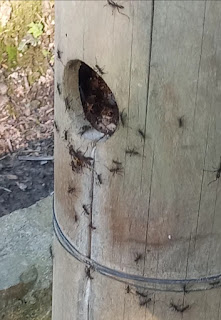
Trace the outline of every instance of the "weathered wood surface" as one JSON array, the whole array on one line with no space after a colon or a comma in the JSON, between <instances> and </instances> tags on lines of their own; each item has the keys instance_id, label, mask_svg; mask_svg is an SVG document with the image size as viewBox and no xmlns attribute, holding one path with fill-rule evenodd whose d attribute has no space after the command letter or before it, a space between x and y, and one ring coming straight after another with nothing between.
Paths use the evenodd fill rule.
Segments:
<instances>
[{"instance_id":1,"label":"weathered wood surface","mask_svg":"<svg viewBox=\"0 0 221 320\"><path fill-rule=\"evenodd\" d=\"M55 135L55 210L58 222L67 238L81 254L106 267L129 274L161 279L186 279L206 277L219 274L221 262L221 215L220 180L207 184L216 178L216 173L204 171L219 167L221 152L221 3L217 1L130 1L118 2L126 7L120 11L126 16L111 8L105 1L56 1L56 46L61 52L61 60L56 60L56 83L62 83L62 94L55 93L55 117L59 130ZM53 320L68 319L156 319L221 319L220 302L220 292L218 288L208 291L188 293L150 292L151 302L141 308L137 295L125 293L126 285L93 272L93 280L85 278L85 264L77 261L57 245L55 251ZM86 122L83 118L77 79L78 64L64 70L68 63L76 58L93 67L97 63L105 68L104 79L114 93L120 110L127 114L126 127L120 124L114 135L105 142L96 143L80 136L78 132ZM68 142L95 159L93 171L85 169L82 174L73 173L70 164L71 160L68 151ZM111 168L113 159L123 162L124 174L113 176L106 168ZM184 312L175 312L169 307L171 301L188 304L192 306ZM92 215L85 215L82 208L83 204L92 206ZM124 152L129 148L138 150L139 156L130 156ZM76 196L67 192L69 185L78 187ZM65 111L65 100L68 95L70 99L71 111ZM95 172L102 175L103 185L97 184ZM64 140L64 131L68 128L68 141ZM144 140L139 133L139 128L146 134ZM139 261L135 261L137 254L143 255ZM91 222L97 229L88 228Z\"/></svg>"}]
</instances>

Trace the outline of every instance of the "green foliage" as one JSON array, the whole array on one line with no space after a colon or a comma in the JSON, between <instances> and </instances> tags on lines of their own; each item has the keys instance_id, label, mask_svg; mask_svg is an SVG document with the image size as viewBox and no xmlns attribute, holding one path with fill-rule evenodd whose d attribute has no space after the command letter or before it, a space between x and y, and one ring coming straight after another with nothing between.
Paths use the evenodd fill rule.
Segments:
<instances>
[{"instance_id":1,"label":"green foliage","mask_svg":"<svg viewBox=\"0 0 221 320\"><path fill-rule=\"evenodd\" d=\"M40 22L35 22L37 23L32 22L27 26L31 28L30 29L29 28L28 33L32 34L35 39L36 37L36 39L40 37L43 33L43 27L44 27L42 23Z\"/></svg>"},{"instance_id":2,"label":"green foliage","mask_svg":"<svg viewBox=\"0 0 221 320\"><path fill-rule=\"evenodd\" d=\"M7 46L6 47L6 51L8 58L8 63L11 65L15 62L17 61L17 48L15 46L11 46L9 45Z\"/></svg>"}]
</instances>

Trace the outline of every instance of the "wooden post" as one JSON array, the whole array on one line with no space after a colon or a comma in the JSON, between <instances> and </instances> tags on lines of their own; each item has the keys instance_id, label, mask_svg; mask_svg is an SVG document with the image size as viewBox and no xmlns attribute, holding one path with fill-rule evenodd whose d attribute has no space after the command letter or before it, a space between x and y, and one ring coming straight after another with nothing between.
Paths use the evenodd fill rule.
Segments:
<instances>
[{"instance_id":1,"label":"wooden post","mask_svg":"<svg viewBox=\"0 0 221 320\"><path fill-rule=\"evenodd\" d=\"M57 238L55 242L53 300L53 320L119 320L164 319L221 320L221 240L221 186L219 178L221 170L221 3L217 1L190 1L119 1L120 9L104 1L56 1L56 34L55 119L56 123L55 138L55 174L54 221ZM102 77L112 91L116 99L121 118L114 134L105 140L94 132L88 136L82 135L82 127L89 124L83 112L79 90L79 69L82 61L94 70L96 64L105 69ZM116 173L110 171L114 165L113 160L120 163L121 171ZM82 163L82 157L86 157L89 163Z\"/></svg>"}]
</instances>

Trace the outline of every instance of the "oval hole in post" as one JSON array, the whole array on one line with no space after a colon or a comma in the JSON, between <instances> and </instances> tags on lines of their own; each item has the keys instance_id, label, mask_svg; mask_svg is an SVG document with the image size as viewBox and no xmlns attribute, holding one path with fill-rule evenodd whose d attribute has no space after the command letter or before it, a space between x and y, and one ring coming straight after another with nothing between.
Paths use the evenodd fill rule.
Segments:
<instances>
[{"instance_id":1,"label":"oval hole in post","mask_svg":"<svg viewBox=\"0 0 221 320\"><path fill-rule=\"evenodd\" d=\"M82 62L79 71L79 84L80 96L85 116L93 128L102 133L106 135L111 136L115 131L117 127L119 120L119 110L114 96L112 92L106 83L101 76L106 73L98 66L96 66L97 72L90 67L86 64ZM99 76L98 71L100 74Z\"/></svg>"},{"instance_id":2,"label":"oval hole in post","mask_svg":"<svg viewBox=\"0 0 221 320\"><path fill-rule=\"evenodd\" d=\"M106 83L101 76L104 74L102 69L98 67L97 72L91 68L91 67L79 60L70 60L65 67L63 83L63 96L65 104L65 108L66 112L74 112L75 116L76 129L81 136L87 139L94 140L105 140L111 136L112 136L116 129L119 121L119 110L114 95ZM82 111L82 106L83 108L83 114Z\"/></svg>"}]
</instances>

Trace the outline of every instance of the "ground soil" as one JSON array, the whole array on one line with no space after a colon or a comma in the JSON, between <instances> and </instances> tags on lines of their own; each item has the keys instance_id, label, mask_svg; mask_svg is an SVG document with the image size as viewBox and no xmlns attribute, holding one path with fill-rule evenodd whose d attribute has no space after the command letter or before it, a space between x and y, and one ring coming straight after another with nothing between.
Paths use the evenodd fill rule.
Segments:
<instances>
[{"instance_id":1,"label":"ground soil","mask_svg":"<svg viewBox=\"0 0 221 320\"><path fill-rule=\"evenodd\" d=\"M54 91L54 2L50 0L40 1L15 1L1 0L0 5L0 128L0 217L17 209L27 207L47 196L53 192L53 161L20 161L18 156L33 156L40 157L53 155L53 145L54 105L53 101ZM28 43L24 48L23 43Z\"/></svg>"},{"instance_id":2,"label":"ground soil","mask_svg":"<svg viewBox=\"0 0 221 320\"><path fill-rule=\"evenodd\" d=\"M10 153L4 156L0 161L0 217L20 208L25 208L33 204L37 201L53 193L53 169L54 165L53 161L37 161L19 160L19 156L31 157L35 155L38 157L53 155L53 139L49 138L41 141L33 141L29 143L28 148L19 150L11 154Z\"/></svg>"}]
</instances>

